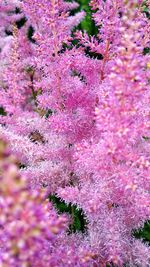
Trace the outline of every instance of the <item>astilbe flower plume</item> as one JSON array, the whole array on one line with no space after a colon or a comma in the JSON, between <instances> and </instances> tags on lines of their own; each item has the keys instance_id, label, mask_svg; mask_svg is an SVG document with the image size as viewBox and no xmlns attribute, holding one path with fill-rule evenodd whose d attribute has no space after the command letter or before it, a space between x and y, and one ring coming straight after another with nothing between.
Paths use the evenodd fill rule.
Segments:
<instances>
[{"instance_id":1,"label":"astilbe flower plume","mask_svg":"<svg viewBox=\"0 0 150 267\"><path fill-rule=\"evenodd\" d=\"M144 55L143 49L150 46L149 37L150 22L143 11L143 1L139 0L122 1L118 0L93 0L90 4L93 11L93 19L98 28L97 36L88 36L85 32L77 31L71 37L71 30L84 18L84 12L79 12L74 16L70 16L69 9L77 9L77 4L60 1L45 0L35 1L25 0L14 3L20 7L20 16L25 16L27 21L19 30L13 20L7 20L8 14L4 11L12 6L8 3L2 2L2 11L4 16L3 31L9 26L12 30L11 43L5 55L6 65L0 68L0 104L5 112L5 116L1 116L0 133L10 145L10 150L17 155L21 167L18 171L8 155L2 160L1 197L2 208L1 237L2 241L0 258L4 266L26 266L67 266L104 267L108 265L113 266L147 267L150 263L150 250L147 244L134 238L133 231L143 226L145 221L150 220L150 191L149 130L150 126L149 119L150 110L149 105L149 85L150 59L148 55ZM87 221L85 234L64 232L65 218L57 215L51 204L45 201L48 194L55 194L67 203L73 204L82 209ZM101 60L91 58L86 54L87 49L93 53L100 54ZM32 39L26 36L32 24L33 31ZM41 197L41 191L44 186L47 195ZM79 42L77 46L72 45L73 37ZM5 59L2 52L0 59Z\"/></svg>"},{"instance_id":2,"label":"astilbe flower plume","mask_svg":"<svg viewBox=\"0 0 150 267\"><path fill-rule=\"evenodd\" d=\"M0 192L1 196L0 201L1 211L0 218L0 225L1 251L0 253L1 257L0 261L2 266L31 266L33 261L36 266L50 266L51 257L49 252L50 248L47 242L53 242L57 236L65 227L66 220L65 217L58 217L50 204L46 201L44 201L44 196L42 192L34 191L30 192L27 186L25 177L19 175L15 157L10 154L5 148L5 142L1 139L0 144L1 149L0 154L1 157L0 162L1 178L0 176L1 187Z\"/></svg>"},{"instance_id":3,"label":"astilbe flower plume","mask_svg":"<svg viewBox=\"0 0 150 267\"><path fill-rule=\"evenodd\" d=\"M68 219L65 215L58 216L51 203L45 199L45 194L44 190L30 190L27 184L26 176L20 176L17 165L18 163L16 157L10 154L5 141L1 139L0 142L0 181L1 185L0 192L0 238L1 242L0 249L0 264L5 267L10 266L16 267L23 266L79 266L87 266L84 264L90 260L90 253L83 251L81 255L78 250L78 254L74 252L75 247L70 239L70 247L69 244L69 239L64 245L64 241L66 238L64 232L67 228ZM67 243L69 247L67 248Z\"/></svg>"}]
</instances>

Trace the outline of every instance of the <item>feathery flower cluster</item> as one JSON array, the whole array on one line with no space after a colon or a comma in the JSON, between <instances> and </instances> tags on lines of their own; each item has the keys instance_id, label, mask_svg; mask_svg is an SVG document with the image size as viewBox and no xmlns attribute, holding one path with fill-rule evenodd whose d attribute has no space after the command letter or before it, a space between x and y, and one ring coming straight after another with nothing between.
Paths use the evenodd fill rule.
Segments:
<instances>
[{"instance_id":1,"label":"feathery flower cluster","mask_svg":"<svg viewBox=\"0 0 150 267\"><path fill-rule=\"evenodd\" d=\"M71 15L70 10L76 10L79 5L75 2L65 2L61 0L20 0L16 1L1 1L0 10L3 20L0 19L0 61L4 63L0 68L0 103L4 116L0 116L0 134L9 144L10 150L19 160L19 169L15 166L13 157L2 153L0 164L1 171L0 204L1 208L0 231L0 262L2 266L23 267L33 266L62 267L102 267L111 266L148 267L150 263L150 247L144 241L135 239L133 232L143 226L146 221L150 219L150 161L149 157L150 147L150 109L149 105L150 97L150 85L149 81L150 67L150 56L144 53L144 48L150 47L150 21L144 11L144 7L150 8L150 2L138 0L93 0L89 3L93 11L93 19L98 29L96 36L90 36L85 32L78 31L72 32L75 26L79 24L85 15L83 11ZM66 217L58 215L51 202L47 201L47 195L54 195L60 198L68 204L75 205L82 210L86 219L86 229L84 233L73 233L68 231ZM17 27L16 20L26 17L26 23L21 27ZM87 50L93 53L100 54L100 59L89 57ZM32 28L33 35L29 38L29 32ZM6 35L9 28L11 35ZM77 45L73 45L75 37ZM16 15L16 8L20 12ZM72 211L72 220L74 215Z\"/></svg>"},{"instance_id":2,"label":"feathery flower cluster","mask_svg":"<svg viewBox=\"0 0 150 267\"><path fill-rule=\"evenodd\" d=\"M0 190L0 238L1 242L0 249L0 266L8 267L13 266L13 267L28 266L49 266L53 267L58 266L75 266L77 262L84 267L86 262L90 261L90 254L83 252L81 257L79 250L77 255L74 251L75 247L67 240L64 247L64 240L66 239L64 231L67 229L67 217L63 215L58 216L51 203L45 199L45 192L42 190L31 190L28 186L27 181L25 176L20 176L17 165L18 163L15 157L8 151L5 140L0 139L0 181L1 185Z\"/></svg>"}]
</instances>

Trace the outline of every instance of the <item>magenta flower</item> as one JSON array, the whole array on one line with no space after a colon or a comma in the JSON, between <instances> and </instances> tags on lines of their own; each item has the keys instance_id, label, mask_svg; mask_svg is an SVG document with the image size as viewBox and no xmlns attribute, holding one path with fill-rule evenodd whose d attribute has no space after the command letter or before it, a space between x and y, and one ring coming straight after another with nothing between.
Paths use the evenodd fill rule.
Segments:
<instances>
[{"instance_id":1,"label":"magenta flower","mask_svg":"<svg viewBox=\"0 0 150 267\"><path fill-rule=\"evenodd\" d=\"M5 147L5 141L0 141L0 178L1 182L0 191L0 266L5 267L79 267L134 266L147 267L150 263L150 248L144 241L135 239L133 232L143 226L150 218L150 161L149 156L150 148L149 137L150 123L149 90L150 56L144 53L144 48L149 48L150 22L144 10L150 8L150 1L133 0L127 1L113 0L91 0L90 5L93 11L93 19L98 29L98 33L94 36L90 36L85 32L77 31L72 34L74 27L78 25L85 15L83 11L70 15L70 10L78 8L78 3L50 0L1 1L0 8L0 82L0 104L4 116L0 116L0 135L9 145L9 153ZM68 204L75 205L84 212L86 223L85 233L73 233L68 230L75 216L73 208L70 216L62 215L54 208L52 203L47 201L48 195L56 195ZM16 21L25 16L26 20L22 27L17 27ZM101 60L90 57L92 53L99 53ZM75 37L78 41L77 45L72 45Z\"/></svg>"}]
</instances>

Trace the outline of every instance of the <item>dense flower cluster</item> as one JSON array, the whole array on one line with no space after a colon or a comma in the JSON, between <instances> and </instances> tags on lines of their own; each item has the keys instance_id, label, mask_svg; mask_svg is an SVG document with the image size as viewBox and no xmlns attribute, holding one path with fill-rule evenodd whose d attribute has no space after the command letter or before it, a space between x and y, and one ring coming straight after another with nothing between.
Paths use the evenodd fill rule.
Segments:
<instances>
[{"instance_id":1,"label":"dense flower cluster","mask_svg":"<svg viewBox=\"0 0 150 267\"><path fill-rule=\"evenodd\" d=\"M0 181L1 185L0 190L0 238L1 242L0 247L0 266L5 267L36 266L43 267L48 266L52 267L59 266L86 266L86 263L89 262L93 255L88 252L86 252L76 247L70 238L68 238L65 243L66 236L64 231L67 229L67 217L63 215L58 216L51 203L45 199L45 191L33 190L29 188L25 176L20 176L17 165L18 163L15 157L8 151L5 140L0 139Z\"/></svg>"},{"instance_id":2,"label":"dense flower cluster","mask_svg":"<svg viewBox=\"0 0 150 267\"><path fill-rule=\"evenodd\" d=\"M1 140L0 169L0 216L0 266L5 267L39 267L75 267L102 267L111 266L148 267L150 263L150 247L142 241L134 238L133 231L141 227L150 217L150 161L149 157L150 147L150 109L149 105L150 95L150 84L149 80L150 66L150 56L144 54L143 49L150 46L150 21L144 12L144 8L150 8L150 1L132 0L92 0L90 4L93 14L93 19L98 29L96 36L89 36L86 32L72 31L85 16L83 10L71 16L70 10L76 10L79 5L75 2L65 2L61 0L38 0L8 1L2 0L0 4L0 63L0 105L3 111L0 117L0 135L9 143L10 151L19 159L18 163L4 148L5 142ZM86 231L82 233L70 233L67 229L67 221L66 217L58 215L51 203L47 201L47 195L54 195L60 198L68 204L75 205L82 210L86 218ZM24 19L24 25L20 28L17 23L20 19ZM100 54L100 58L89 57L90 53ZM29 32L32 28L33 34L29 38ZM20 166L19 170L16 165Z\"/></svg>"}]
</instances>

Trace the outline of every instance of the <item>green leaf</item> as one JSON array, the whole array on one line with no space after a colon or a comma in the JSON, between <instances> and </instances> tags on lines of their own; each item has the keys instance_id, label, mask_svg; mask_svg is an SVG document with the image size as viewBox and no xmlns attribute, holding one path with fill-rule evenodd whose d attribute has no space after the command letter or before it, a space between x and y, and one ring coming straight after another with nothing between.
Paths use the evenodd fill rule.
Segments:
<instances>
[{"instance_id":1,"label":"green leaf","mask_svg":"<svg viewBox=\"0 0 150 267\"><path fill-rule=\"evenodd\" d=\"M73 232L74 233L79 231L84 232L87 230L87 223L86 218L84 214L82 209L78 208L77 205L72 205L71 203L67 204L62 200L54 195L50 195L49 198L49 200L53 203L55 207L58 211L59 213L63 213L65 212L70 214L72 218L72 222L69 226L69 230L68 232L69 234Z\"/></svg>"}]
</instances>

